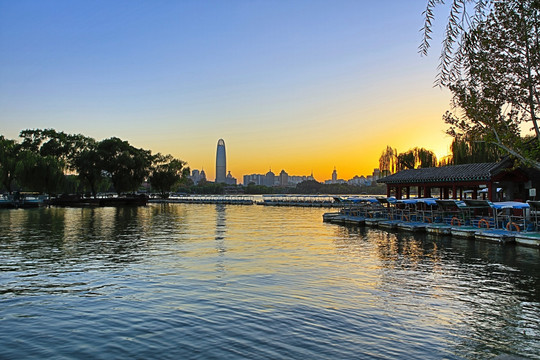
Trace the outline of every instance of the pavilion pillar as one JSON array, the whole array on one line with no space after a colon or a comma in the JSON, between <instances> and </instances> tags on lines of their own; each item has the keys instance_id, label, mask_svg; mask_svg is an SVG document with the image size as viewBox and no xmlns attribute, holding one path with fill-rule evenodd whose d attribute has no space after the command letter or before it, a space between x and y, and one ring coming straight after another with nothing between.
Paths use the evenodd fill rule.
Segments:
<instances>
[{"instance_id":1,"label":"pavilion pillar","mask_svg":"<svg viewBox=\"0 0 540 360\"><path fill-rule=\"evenodd\" d=\"M387 197L388 199L391 195L391 187L388 183L387 185Z\"/></svg>"},{"instance_id":2,"label":"pavilion pillar","mask_svg":"<svg viewBox=\"0 0 540 360\"><path fill-rule=\"evenodd\" d=\"M453 184L452 191L452 199L457 199L457 188L455 184Z\"/></svg>"},{"instance_id":3,"label":"pavilion pillar","mask_svg":"<svg viewBox=\"0 0 540 360\"><path fill-rule=\"evenodd\" d=\"M493 202L494 201L493 198L493 185L490 181L488 184L488 200Z\"/></svg>"},{"instance_id":4,"label":"pavilion pillar","mask_svg":"<svg viewBox=\"0 0 540 360\"><path fill-rule=\"evenodd\" d=\"M401 199L402 195L402 187L401 185L397 185L396 188L396 199L399 200Z\"/></svg>"},{"instance_id":5,"label":"pavilion pillar","mask_svg":"<svg viewBox=\"0 0 540 360\"><path fill-rule=\"evenodd\" d=\"M418 198L420 198L424 197L422 193L423 193L423 189L419 184L417 192L418 194Z\"/></svg>"},{"instance_id":6,"label":"pavilion pillar","mask_svg":"<svg viewBox=\"0 0 540 360\"><path fill-rule=\"evenodd\" d=\"M473 189L472 195L472 199L477 199L477 189L475 189L477 188Z\"/></svg>"},{"instance_id":7,"label":"pavilion pillar","mask_svg":"<svg viewBox=\"0 0 540 360\"><path fill-rule=\"evenodd\" d=\"M443 188L444 196L443 198L445 199L449 199L449 187L445 187Z\"/></svg>"},{"instance_id":8,"label":"pavilion pillar","mask_svg":"<svg viewBox=\"0 0 540 360\"><path fill-rule=\"evenodd\" d=\"M406 186L406 199L410 199L410 186Z\"/></svg>"},{"instance_id":9,"label":"pavilion pillar","mask_svg":"<svg viewBox=\"0 0 540 360\"><path fill-rule=\"evenodd\" d=\"M426 198L430 198L432 197L431 194L431 187L427 186L425 186L424 189L424 195Z\"/></svg>"}]
</instances>

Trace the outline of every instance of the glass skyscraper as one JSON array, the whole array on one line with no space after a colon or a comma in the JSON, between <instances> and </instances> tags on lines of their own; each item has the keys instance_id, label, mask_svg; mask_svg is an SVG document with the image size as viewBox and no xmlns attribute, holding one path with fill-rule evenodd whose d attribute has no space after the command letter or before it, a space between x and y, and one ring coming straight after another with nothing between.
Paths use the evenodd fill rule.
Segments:
<instances>
[{"instance_id":1,"label":"glass skyscraper","mask_svg":"<svg viewBox=\"0 0 540 360\"><path fill-rule=\"evenodd\" d=\"M215 183L226 183L226 156L225 143L223 139L219 139L217 144L216 157L216 178Z\"/></svg>"}]
</instances>

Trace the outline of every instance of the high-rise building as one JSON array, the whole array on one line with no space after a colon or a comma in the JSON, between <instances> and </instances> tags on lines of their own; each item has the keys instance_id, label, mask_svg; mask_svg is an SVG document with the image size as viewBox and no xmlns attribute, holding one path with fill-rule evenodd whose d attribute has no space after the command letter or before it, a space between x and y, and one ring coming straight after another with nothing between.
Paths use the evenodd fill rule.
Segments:
<instances>
[{"instance_id":1,"label":"high-rise building","mask_svg":"<svg viewBox=\"0 0 540 360\"><path fill-rule=\"evenodd\" d=\"M227 179L226 178L226 155L225 144L223 139L219 139L217 144L216 157L216 176L215 183L226 183Z\"/></svg>"}]
</instances>

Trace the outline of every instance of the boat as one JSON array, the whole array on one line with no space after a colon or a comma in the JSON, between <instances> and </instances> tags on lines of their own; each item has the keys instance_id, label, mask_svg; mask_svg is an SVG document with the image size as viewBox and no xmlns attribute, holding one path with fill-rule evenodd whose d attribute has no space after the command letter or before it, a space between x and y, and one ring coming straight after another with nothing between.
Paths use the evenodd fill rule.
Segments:
<instances>
[{"instance_id":1,"label":"boat","mask_svg":"<svg viewBox=\"0 0 540 360\"><path fill-rule=\"evenodd\" d=\"M429 223L426 227L426 231L429 233L439 235L450 235L452 226L445 223Z\"/></svg>"},{"instance_id":2,"label":"boat","mask_svg":"<svg viewBox=\"0 0 540 360\"><path fill-rule=\"evenodd\" d=\"M479 230L474 233L474 238L477 240L481 240L502 243L513 243L515 240L515 236L516 232L504 230L505 229L486 229L484 230Z\"/></svg>"},{"instance_id":3,"label":"boat","mask_svg":"<svg viewBox=\"0 0 540 360\"><path fill-rule=\"evenodd\" d=\"M540 247L540 225L539 221L540 207L540 201L529 200L527 203L530 207L530 212L529 223L525 227L524 231L520 232L515 235L515 242L520 245L531 247Z\"/></svg>"},{"instance_id":4,"label":"boat","mask_svg":"<svg viewBox=\"0 0 540 360\"><path fill-rule=\"evenodd\" d=\"M524 246L533 247L540 247L540 232L520 232L522 233L517 233L515 236L515 241L516 243Z\"/></svg>"}]
</instances>

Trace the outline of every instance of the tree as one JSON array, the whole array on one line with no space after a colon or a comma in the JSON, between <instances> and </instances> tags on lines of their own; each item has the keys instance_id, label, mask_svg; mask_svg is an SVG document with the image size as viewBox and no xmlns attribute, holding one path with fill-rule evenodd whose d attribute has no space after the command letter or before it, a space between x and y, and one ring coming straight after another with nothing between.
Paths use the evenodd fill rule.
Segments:
<instances>
[{"instance_id":1,"label":"tree","mask_svg":"<svg viewBox=\"0 0 540 360\"><path fill-rule=\"evenodd\" d=\"M20 154L16 168L16 174L17 178L23 187L27 190L39 192L44 192L49 194L53 194L60 189L64 181L64 162L56 157L51 155L43 156L29 150L23 150Z\"/></svg>"},{"instance_id":2,"label":"tree","mask_svg":"<svg viewBox=\"0 0 540 360\"><path fill-rule=\"evenodd\" d=\"M484 20L491 6L496 0L450 0L449 13L440 55L439 72L436 79L437 86L445 86L447 82L461 77L463 53L464 48L463 45L464 39L469 30ZM437 6L445 5L447 1L443 0L428 0L426 9L423 13L424 17L424 25L421 30L423 33L423 39L419 47L420 54L427 56L431 43L433 29L434 11Z\"/></svg>"},{"instance_id":3,"label":"tree","mask_svg":"<svg viewBox=\"0 0 540 360\"><path fill-rule=\"evenodd\" d=\"M319 183L315 180L306 180L296 185L296 190L298 193L305 194L317 194L323 192L324 184Z\"/></svg>"},{"instance_id":4,"label":"tree","mask_svg":"<svg viewBox=\"0 0 540 360\"><path fill-rule=\"evenodd\" d=\"M416 163L415 154L414 150L408 150L407 152L401 153L397 155L397 159L396 170L400 171L408 169L414 169Z\"/></svg>"},{"instance_id":5,"label":"tree","mask_svg":"<svg viewBox=\"0 0 540 360\"><path fill-rule=\"evenodd\" d=\"M537 155L540 147L540 130L538 126L540 99L540 0L508 0L504 1L484 0L453 0L442 51L437 85L449 87L453 95L453 112L447 112L443 119L450 125L448 133L458 138L466 137L470 141L493 143L507 153L513 155L522 161L540 169ZM420 49L425 55L429 46L433 8L445 2L441 0L430 0L425 13L424 41ZM531 122L537 142L535 146L525 145L521 133L524 122ZM467 13L466 4L475 3L475 10L471 16Z\"/></svg>"},{"instance_id":6,"label":"tree","mask_svg":"<svg viewBox=\"0 0 540 360\"><path fill-rule=\"evenodd\" d=\"M74 155L72 163L74 168L77 172L80 179L89 187L93 197L96 198L99 184L103 178L101 166L102 164L102 160L98 152L97 144L95 140L90 138L86 138L86 141L83 147Z\"/></svg>"},{"instance_id":7,"label":"tree","mask_svg":"<svg viewBox=\"0 0 540 360\"><path fill-rule=\"evenodd\" d=\"M23 140L21 146L25 149L44 156L53 156L63 161L68 168L73 169L74 165L73 162L77 153L85 149L88 138L80 134L75 135L57 131L53 129L28 129L21 131L20 136Z\"/></svg>"},{"instance_id":8,"label":"tree","mask_svg":"<svg viewBox=\"0 0 540 360\"><path fill-rule=\"evenodd\" d=\"M153 158L153 162L149 179L152 188L157 190L161 195L162 199L168 197L168 193L172 190L173 186L179 184L182 179L188 177L190 172L190 168L184 167L186 163L178 159L173 158L171 155L163 155L158 153Z\"/></svg>"},{"instance_id":9,"label":"tree","mask_svg":"<svg viewBox=\"0 0 540 360\"><path fill-rule=\"evenodd\" d=\"M384 174L391 174L396 171L397 159L398 154L396 149L392 148L391 146L387 146L387 147L382 153L379 159L379 167L380 171Z\"/></svg>"},{"instance_id":10,"label":"tree","mask_svg":"<svg viewBox=\"0 0 540 360\"><path fill-rule=\"evenodd\" d=\"M433 167L437 166L437 158L433 151L422 148L415 148L415 152L416 166L422 168Z\"/></svg>"},{"instance_id":11,"label":"tree","mask_svg":"<svg viewBox=\"0 0 540 360\"><path fill-rule=\"evenodd\" d=\"M20 145L15 141L10 139L6 139L4 136L0 136L0 183L10 194L12 191L12 184L15 179L16 175L16 167L19 159L19 155Z\"/></svg>"},{"instance_id":12,"label":"tree","mask_svg":"<svg viewBox=\"0 0 540 360\"><path fill-rule=\"evenodd\" d=\"M474 163L495 162L501 159L501 153L498 147L485 141L473 141L463 137L455 137L451 145L451 156L448 164L458 165L463 164Z\"/></svg>"},{"instance_id":13,"label":"tree","mask_svg":"<svg viewBox=\"0 0 540 360\"><path fill-rule=\"evenodd\" d=\"M113 184L115 191L119 194L137 190L149 173L152 159L151 152L147 150L135 148L127 142L115 137L103 140L97 144L97 149L100 167L109 176Z\"/></svg>"},{"instance_id":14,"label":"tree","mask_svg":"<svg viewBox=\"0 0 540 360\"><path fill-rule=\"evenodd\" d=\"M396 158L396 171L419 168L433 167L437 166L437 160L436 156L433 151L422 148L413 148L403 153L399 153Z\"/></svg>"}]
</instances>

